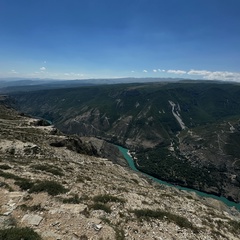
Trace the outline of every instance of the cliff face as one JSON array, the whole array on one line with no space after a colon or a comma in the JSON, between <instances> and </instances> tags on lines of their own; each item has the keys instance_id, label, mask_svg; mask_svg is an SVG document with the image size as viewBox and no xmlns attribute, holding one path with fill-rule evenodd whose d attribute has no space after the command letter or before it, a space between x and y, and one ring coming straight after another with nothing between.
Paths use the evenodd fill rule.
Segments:
<instances>
[{"instance_id":1,"label":"cliff face","mask_svg":"<svg viewBox=\"0 0 240 240\"><path fill-rule=\"evenodd\" d=\"M0 219L0 229L12 229L9 231L5 230L5 234L16 231L25 227L30 227L44 239L147 239L238 239L239 233L239 213L233 209L228 208L220 202L210 199L202 199L193 194L177 190L152 182L127 168L114 163L106 158L95 157L101 149L102 142L95 142L90 145L91 139L80 139L73 136L69 137L62 134L52 126L41 126L38 119L20 116L12 109L0 104L0 207L1 214ZM4 231L0 230L1 237Z\"/></svg>"}]
</instances>

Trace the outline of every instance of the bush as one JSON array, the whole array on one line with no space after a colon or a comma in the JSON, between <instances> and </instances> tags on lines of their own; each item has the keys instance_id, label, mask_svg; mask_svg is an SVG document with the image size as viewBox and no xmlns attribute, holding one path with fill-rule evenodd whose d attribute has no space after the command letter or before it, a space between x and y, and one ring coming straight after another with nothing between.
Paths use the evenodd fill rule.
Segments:
<instances>
[{"instance_id":1,"label":"bush","mask_svg":"<svg viewBox=\"0 0 240 240\"><path fill-rule=\"evenodd\" d=\"M104 195L98 195L93 198L93 201L96 202L100 202L104 203L113 202L125 203L125 200L121 198L118 198L118 197L106 194Z\"/></svg>"},{"instance_id":2,"label":"bush","mask_svg":"<svg viewBox=\"0 0 240 240\"><path fill-rule=\"evenodd\" d=\"M7 191L11 191L9 192L13 191L13 188L8 184L4 182L0 182L0 187L4 187L4 188L9 190Z\"/></svg>"},{"instance_id":3,"label":"bush","mask_svg":"<svg viewBox=\"0 0 240 240\"><path fill-rule=\"evenodd\" d=\"M138 210L133 210L133 213L138 217L136 218L148 220L152 218L160 219L161 220L165 219L168 221L173 222L179 226L179 227L192 229L194 232L198 232L197 228L192 225L192 224L187 218L176 215L165 211L159 210L142 209Z\"/></svg>"},{"instance_id":4,"label":"bush","mask_svg":"<svg viewBox=\"0 0 240 240\"><path fill-rule=\"evenodd\" d=\"M4 164L5 165L0 165L0 169L7 170L12 168L8 165Z\"/></svg>"},{"instance_id":5,"label":"bush","mask_svg":"<svg viewBox=\"0 0 240 240\"><path fill-rule=\"evenodd\" d=\"M95 203L89 207L92 209L97 210L102 210L106 212L107 213L111 213L111 211L110 207L104 204L99 203Z\"/></svg>"},{"instance_id":6,"label":"bush","mask_svg":"<svg viewBox=\"0 0 240 240\"><path fill-rule=\"evenodd\" d=\"M53 174L54 175L61 176L65 175L62 173L62 169L59 168L55 166L47 165L34 165L31 167L37 170L48 172Z\"/></svg>"},{"instance_id":7,"label":"bush","mask_svg":"<svg viewBox=\"0 0 240 240\"><path fill-rule=\"evenodd\" d=\"M115 230L115 239L118 240L124 240L125 238L124 230L122 229L117 228L113 229Z\"/></svg>"},{"instance_id":8,"label":"bush","mask_svg":"<svg viewBox=\"0 0 240 240\"><path fill-rule=\"evenodd\" d=\"M240 233L240 222L233 220L231 220L228 222L230 226L230 230L235 233Z\"/></svg>"},{"instance_id":9,"label":"bush","mask_svg":"<svg viewBox=\"0 0 240 240\"><path fill-rule=\"evenodd\" d=\"M54 181L48 181L46 180L35 184L30 190L29 192L31 193L36 192L46 192L50 195L54 196L62 193L66 193L68 191L63 186L58 183Z\"/></svg>"},{"instance_id":10,"label":"bush","mask_svg":"<svg viewBox=\"0 0 240 240\"><path fill-rule=\"evenodd\" d=\"M23 178L20 177L11 173L5 172L4 172L0 170L0 176L5 178L6 179L22 180Z\"/></svg>"},{"instance_id":11,"label":"bush","mask_svg":"<svg viewBox=\"0 0 240 240\"><path fill-rule=\"evenodd\" d=\"M62 199L63 203L80 204L79 203L81 202L80 199L76 193L73 197L69 198Z\"/></svg>"},{"instance_id":12,"label":"bush","mask_svg":"<svg viewBox=\"0 0 240 240\"><path fill-rule=\"evenodd\" d=\"M34 183L27 179L22 179L15 182L15 184L19 186L22 190L26 190L31 189L34 185Z\"/></svg>"},{"instance_id":13,"label":"bush","mask_svg":"<svg viewBox=\"0 0 240 240\"><path fill-rule=\"evenodd\" d=\"M41 204L36 205L28 206L25 204L21 204L23 205L19 205L19 208L24 211L29 211L27 210L32 211L34 212L35 211L44 211L45 209L41 207Z\"/></svg>"},{"instance_id":14,"label":"bush","mask_svg":"<svg viewBox=\"0 0 240 240\"><path fill-rule=\"evenodd\" d=\"M18 176L11 173L4 172L0 170L0 176L4 177L6 179L11 179L16 180L15 183L17 185L23 190L25 190L29 189L33 187L34 183L33 183L29 180Z\"/></svg>"},{"instance_id":15,"label":"bush","mask_svg":"<svg viewBox=\"0 0 240 240\"><path fill-rule=\"evenodd\" d=\"M41 238L37 233L33 231L33 229L27 227L23 228L20 228L16 227L8 229L0 230L0 239L3 240L23 240L21 239L28 240L41 240Z\"/></svg>"}]
</instances>

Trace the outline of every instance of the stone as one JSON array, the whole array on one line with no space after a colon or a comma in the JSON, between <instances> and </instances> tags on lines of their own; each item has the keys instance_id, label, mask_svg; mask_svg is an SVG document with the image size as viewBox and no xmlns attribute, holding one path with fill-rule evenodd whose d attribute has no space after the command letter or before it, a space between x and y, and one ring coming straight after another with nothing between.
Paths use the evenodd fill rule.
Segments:
<instances>
[{"instance_id":1,"label":"stone","mask_svg":"<svg viewBox=\"0 0 240 240\"><path fill-rule=\"evenodd\" d=\"M94 229L94 230L99 231L101 230L103 226L100 224L94 224L92 225Z\"/></svg>"},{"instance_id":2,"label":"stone","mask_svg":"<svg viewBox=\"0 0 240 240\"><path fill-rule=\"evenodd\" d=\"M44 218L38 215L28 214L27 214L23 216L22 221L22 222L26 222L30 225L38 226L42 220Z\"/></svg>"},{"instance_id":3,"label":"stone","mask_svg":"<svg viewBox=\"0 0 240 240\"><path fill-rule=\"evenodd\" d=\"M12 212L13 211L10 211L3 213L3 216L9 216Z\"/></svg>"}]
</instances>

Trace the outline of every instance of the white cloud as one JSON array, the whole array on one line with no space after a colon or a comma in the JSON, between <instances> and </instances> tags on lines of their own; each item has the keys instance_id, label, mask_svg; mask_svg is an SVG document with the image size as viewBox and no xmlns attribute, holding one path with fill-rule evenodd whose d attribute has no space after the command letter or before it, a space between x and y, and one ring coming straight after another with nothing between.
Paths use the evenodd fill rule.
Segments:
<instances>
[{"instance_id":1,"label":"white cloud","mask_svg":"<svg viewBox=\"0 0 240 240\"><path fill-rule=\"evenodd\" d=\"M41 67L40 69L41 71L45 71L47 69L45 67Z\"/></svg>"},{"instance_id":2,"label":"white cloud","mask_svg":"<svg viewBox=\"0 0 240 240\"><path fill-rule=\"evenodd\" d=\"M143 70L144 74L145 73L149 72L147 70Z\"/></svg>"},{"instance_id":3,"label":"white cloud","mask_svg":"<svg viewBox=\"0 0 240 240\"><path fill-rule=\"evenodd\" d=\"M64 73L64 76L75 77L82 77L85 75L83 74L71 72L69 73Z\"/></svg>"},{"instance_id":4,"label":"white cloud","mask_svg":"<svg viewBox=\"0 0 240 240\"><path fill-rule=\"evenodd\" d=\"M136 72L132 70L131 73L135 73Z\"/></svg>"},{"instance_id":5,"label":"white cloud","mask_svg":"<svg viewBox=\"0 0 240 240\"><path fill-rule=\"evenodd\" d=\"M186 74L192 75L196 75L204 77L202 78L204 79L213 80L217 80L234 81L240 81L240 73L238 72L219 71L215 71L201 70L191 70Z\"/></svg>"},{"instance_id":6,"label":"white cloud","mask_svg":"<svg viewBox=\"0 0 240 240\"><path fill-rule=\"evenodd\" d=\"M42 62L45 64L48 62L46 61Z\"/></svg>"},{"instance_id":7,"label":"white cloud","mask_svg":"<svg viewBox=\"0 0 240 240\"><path fill-rule=\"evenodd\" d=\"M156 73L158 71L156 69L152 69L154 70L152 71Z\"/></svg>"},{"instance_id":8,"label":"white cloud","mask_svg":"<svg viewBox=\"0 0 240 240\"><path fill-rule=\"evenodd\" d=\"M183 70L167 70L168 73L179 74L180 75L188 73L187 72Z\"/></svg>"},{"instance_id":9,"label":"white cloud","mask_svg":"<svg viewBox=\"0 0 240 240\"><path fill-rule=\"evenodd\" d=\"M192 75L201 75L202 76L210 74L212 72L205 70L191 70L187 72L187 74Z\"/></svg>"},{"instance_id":10,"label":"white cloud","mask_svg":"<svg viewBox=\"0 0 240 240\"><path fill-rule=\"evenodd\" d=\"M11 73L15 74L19 73L17 72L13 69L12 71L11 69Z\"/></svg>"}]
</instances>

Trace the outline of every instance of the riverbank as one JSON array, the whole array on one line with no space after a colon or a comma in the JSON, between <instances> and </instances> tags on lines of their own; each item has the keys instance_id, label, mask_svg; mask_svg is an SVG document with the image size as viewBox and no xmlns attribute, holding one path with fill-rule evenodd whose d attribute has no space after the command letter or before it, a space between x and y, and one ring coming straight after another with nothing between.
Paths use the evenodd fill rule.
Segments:
<instances>
[{"instance_id":1,"label":"riverbank","mask_svg":"<svg viewBox=\"0 0 240 240\"><path fill-rule=\"evenodd\" d=\"M237 203L230 201L227 199L223 197L219 197L214 195L198 191L190 188L182 187L177 185L173 185L169 183L153 177L145 173L141 172L141 173L155 181L161 184L162 184L182 190L191 192L195 192L198 196L209 198L212 198L220 201L227 205L229 207L235 207L239 212L240 210L240 203ZM140 172L136 167L130 153L129 152L128 154L129 150L119 146L118 147L120 151L123 155L126 160L127 161L130 168L135 171Z\"/></svg>"}]
</instances>

